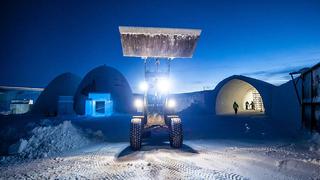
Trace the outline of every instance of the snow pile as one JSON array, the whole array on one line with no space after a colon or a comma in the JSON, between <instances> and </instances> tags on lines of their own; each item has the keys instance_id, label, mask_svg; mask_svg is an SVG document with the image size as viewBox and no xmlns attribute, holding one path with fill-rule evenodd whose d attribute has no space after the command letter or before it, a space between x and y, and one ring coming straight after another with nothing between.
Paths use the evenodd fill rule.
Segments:
<instances>
[{"instance_id":1,"label":"snow pile","mask_svg":"<svg viewBox=\"0 0 320 180\"><path fill-rule=\"evenodd\" d=\"M17 143L9 147L9 152L14 153L19 153L19 156L25 158L40 158L54 155L59 153L78 148L91 144L87 134L73 126L70 121L65 121L57 126L35 127L31 132L31 137L27 140L22 139Z\"/></svg>"},{"instance_id":2,"label":"snow pile","mask_svg":"<svg viewBox=\"0 0 320 180\"><path fill-rule=\"evenodd\" d=\"M17 143L10 146L8 152L9 154L13 154L20 153L25 149L28 143L28 141L24 139L20 139Z\"/></svg>"}]
</instances>

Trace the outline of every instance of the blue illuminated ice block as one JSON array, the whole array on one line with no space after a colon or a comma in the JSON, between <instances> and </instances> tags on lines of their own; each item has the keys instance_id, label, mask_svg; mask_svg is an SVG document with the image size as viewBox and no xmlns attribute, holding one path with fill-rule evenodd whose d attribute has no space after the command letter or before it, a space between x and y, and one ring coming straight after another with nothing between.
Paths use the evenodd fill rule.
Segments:
<instances>
[{"instance_id":1,"label":"blue illuminated ice block","mask_svg":"<svg viewBox=\"0 0 320 180\"><path fill-rule=\"evenodd\" d=\"M98 117L101 116L111 116L113 113L113 102L110 93L89 93L87 100L86 98L85 107L85 115L90 116Z\"/></svg>"}]
</instances>

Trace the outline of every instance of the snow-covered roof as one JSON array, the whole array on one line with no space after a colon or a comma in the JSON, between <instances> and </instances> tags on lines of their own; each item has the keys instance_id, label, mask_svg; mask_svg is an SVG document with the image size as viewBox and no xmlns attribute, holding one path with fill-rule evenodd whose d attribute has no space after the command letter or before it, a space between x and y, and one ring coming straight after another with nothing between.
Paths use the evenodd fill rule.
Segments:
<instances>
[{"instance_id":1,"label":"snow-covered roof","mask_svg":"<svg viewBox=\"0 0 320 180\"><path fill-rule=\"evenodd\" d=\"M40 88L26 87L10 86L0 86L0 90L9 90L24 91L43 91L44 89L45 88Z\"/></svg>"}]
</instances>

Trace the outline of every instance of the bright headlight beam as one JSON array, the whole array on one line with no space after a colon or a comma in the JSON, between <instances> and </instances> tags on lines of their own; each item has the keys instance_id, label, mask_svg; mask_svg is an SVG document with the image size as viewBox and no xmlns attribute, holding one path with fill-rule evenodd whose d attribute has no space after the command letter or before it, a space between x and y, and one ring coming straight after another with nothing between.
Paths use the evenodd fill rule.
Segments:
<instances>
[{"instance_id":1,"label":"bright headlight beam","mask_svg":"<svg viewBox=\"0 0 320 180\"><path fill-rule=\"evenodd\" d=\"M135 107L138 108L142 108L143 106L143 101L140 99L135 99L134 104Z\"/></svg>"},{"instance_id":2,"label":"bright headlight beam","mask_svg":"<svg viewBox=\"0 0 320 180\"><path fill-rule=\"evenodd\" d=\"M139 86L140 90L146 92L147 91L149 87L148 88L148 83L145 81L144 81L140 83Z\"/></svg>"},{"instance_id":3,"label":"bright headlight beam","mask_svg":"<svg viewBox=\"0 0 320 180\"><path fill-rule=\"evenodd\" d=\"M157 85L157 89L161 92L163 93L168 92L170 88L170 84L169 80L165 78L160 78L162 79L158 79Z\"/></svg>"},{"instance_id":4,"label":"bright headlight beam","mask_svg":"<svg viewBox=\"0 0 320 180\"><path fill-rule=\"evenodd\" d=\"M167 107L170 108L174 108L176 105L176 103L174 99L169 99L167 103Z\"/></svg>"}]
</instances>

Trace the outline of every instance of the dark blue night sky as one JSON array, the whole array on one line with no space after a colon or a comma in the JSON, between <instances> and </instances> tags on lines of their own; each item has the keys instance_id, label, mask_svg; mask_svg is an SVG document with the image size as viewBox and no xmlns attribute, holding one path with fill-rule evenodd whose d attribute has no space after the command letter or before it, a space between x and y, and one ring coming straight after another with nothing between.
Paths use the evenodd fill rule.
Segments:
<instances>
[{"instance_id":1,"label":"dark blue night sky","mask_svg":"<svg viewBox=\"0 0 320 180\"><path fill-rule=\"evenodd\" d=\"M45 87L49 81L59 74L65 72L72 72L81 76L96 66L105 64L116 68L126 76L131 86L135 90L136 86L143 76L143 68L141 59L122 57L118 25L190 28L199 28L203 30L193 59L178 59L173 62L173 79L175 92L181 92L201 90L205 87L211 88L224 78L234 74L242 74L261 79L278 85L289 79L288 72L298 69L304 66L310 66L320 61L320 1L257 1L203 1L199 0L187 1L162 0L158 1L92 1L54 0L34 1L24 0L20 1L10 0L1 2L0 7L1 20L0 39L1 54L0 61L0 85L41 87Z\"/></svg>"}]
</instances>

